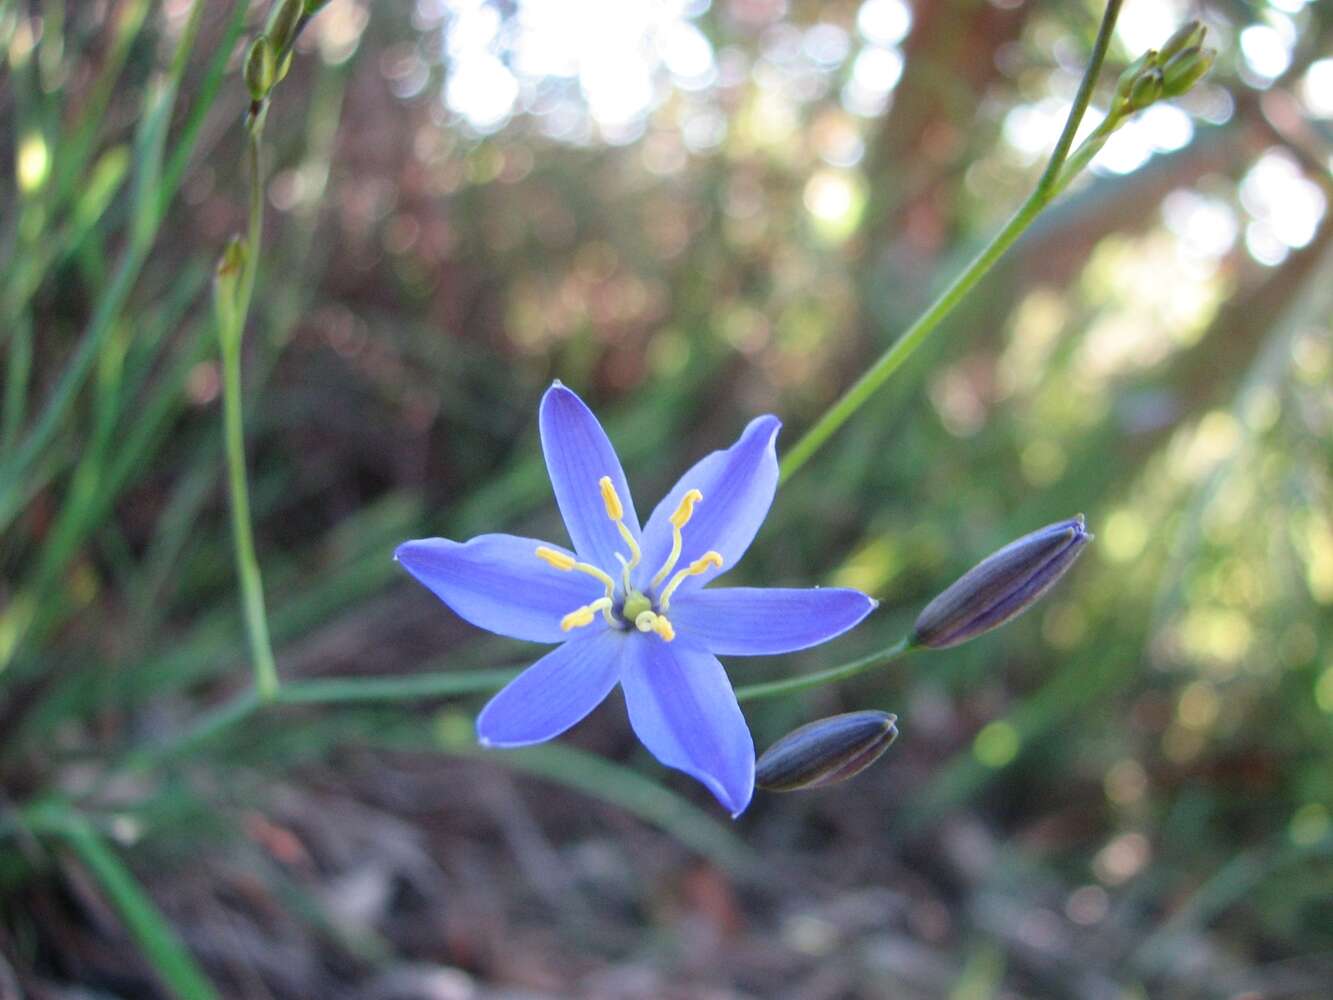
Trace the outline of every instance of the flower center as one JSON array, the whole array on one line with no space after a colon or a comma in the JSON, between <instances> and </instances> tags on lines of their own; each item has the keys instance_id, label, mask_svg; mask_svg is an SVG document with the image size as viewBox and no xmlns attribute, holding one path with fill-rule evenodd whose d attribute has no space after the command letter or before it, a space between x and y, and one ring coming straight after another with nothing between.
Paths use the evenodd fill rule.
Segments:
<instances>
[{"instance_id":1,"label":"flower center","mask_svg":"<svg viewBox=\"0 0 1333 1000\"><path fill-rule=\"evenodd\" d=\"M675 638L675 631L666 614L672 595L685 579L723 565L722 555L712 550L673 573L682 551L684 527L692 517L695 504L703 499L701 491L688 489L669 520L672 527L672 547L664 563L650 581L647 590L654 590L666 581L655 601L632 585L632 571L641 563L642 551L636 539L624 522L624 507L609 476L603 476L598 483L608 518L614 522L630 553L628 558L618 552L614 554L620 564L623 599L617 604L616 581L605 571L568 554L545 546L539 546L534 553L555 569L566 572L577 571L593 576L602 583L606 591L604 596L565 615L560 622L561 630L568 631L591 624L600 611L609 625L623 630L633 628L645 633L652 632L668 643Z\"/></svg>"}]
</instances>

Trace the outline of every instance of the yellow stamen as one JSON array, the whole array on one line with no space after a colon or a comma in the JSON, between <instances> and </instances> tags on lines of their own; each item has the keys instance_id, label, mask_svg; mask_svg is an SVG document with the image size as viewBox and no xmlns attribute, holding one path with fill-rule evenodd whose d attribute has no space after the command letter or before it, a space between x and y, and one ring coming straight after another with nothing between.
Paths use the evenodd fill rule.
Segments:
<instances>
[{"instance_id":1,"label":"yellow stamen","mask_svg":"<svg viewBox=\"0 0 1333 1000\"><path fill-rule=\"evenodd\" d=\"M650 586L655 587L662 583L674 567L680 556L683 542L682 529L692 517L694 505L703 499L702 494L698 489L690 489L682 498L677 508L669 519L673 529L672 548L664 564L651 581Z\"/></svg>"},{"instance_id":2,"label":"yellow stamen","mask_svg":"<svg viewBox=\"0 0 1333 1000\"><path fill-rule=\"evenodd\" d=\"M606 588L608 599L614 595L615 587L615 582L609 575L599 568L590 564L577 561L571 556L544 546L539 546L536 550L536 555L557 570L566 571L578 571L594 577Z\"/></svg>"},{"instance_id":3,"label":"yellow stamen","mask_svg":"<svg viewBox=\"0 0 1333 1000\"><path fill-rule=\"evenodd\" d=\"M602 476L599 483L601 494L609 518L616 523L624 518L624 509L613 483L609 476Z\"/></svg>"},{"instance_id":4,"label":"yellow stamen","mask_svg":"<svg viewBox=\"0 0 1333 1000\"><path fill-rule=\"evenodd\" d=\"M615 523L631 554L629 561L624 561L620 554L616 553L617 557L622 559L622 573L626 592L631 589L629 575L631 570L639 564L642 555L640 547L627 527L622 520Z\"/></svg>"},{"instance_id":5,"label":"yellow stamen","mask_svg":"<svg viewBox=\"0 0 1333 1000\"><path fill-rule=\"evenodd\" d=\"M687 577L699 575L714 567L719 568L723 565L723 559L719 552L710 550L684 568L678 571L663 591L659 599L659 608L664 612L668 609L670 597Z\"/></svg>"},{"instance_id":6,"label":"yellow stamen","mask_svg":"<svg viewBox=\"0 0 1333 1000\"><path fill-rule=\"evenodd\" d=\"M671 524L678 529L683 527L692 517L694 505L703 499L702 494L698 489L690 489L682 498L676 510L669 519Z\"/></svg>"},{"instance_id":7,"label":"yellow stamen","mask_svg":"<svg viewBox=\"0 0 1333 1000\"><path fill-rule=\"evenodd\" d=\"M635 620L635 626L642 632L654 632L665 642L673 641L675 637L674 628L664 615L656 614L650 610L640 613Z\"/></svg>"},{"instance_id":8,"label":"yellow stamen","mask_svg":"<svg viewBox=\"0 0 1333 1000\"><path fill-rule=\"evenodd\" d=\"M563 571L573 570L577 564L577 560L572 556L544 546L539 546L536 550L536 555L554 568Z\"/></svg>"},{"instance_id":9,"label":"yellow stamen","mask_svg":"<svg viewBox=\"0 0 1333 1000\"><path fill-rule=\"evenodd\" d=\"M631 589L630 573L641 561L641 550L637 541L624 522L624 508L610 476L602 476L598 482L608 517L615 523L630 552L630 557L627 562L619 553L616 554L622 565L622 577L626 593Z\"/></svg>"},{"instance_id":10,"label":"yellow stamen","mask_svg":"<svg viewBox=\"0 0 1333 1000\"><path fill-rule=\"evenodd\" d=\"M562 618L560 625L562 631L568 631L591 624L597 611L609 611L612 605L610 597L603 597L569 613Z\"/></svg>"}]
</instances>

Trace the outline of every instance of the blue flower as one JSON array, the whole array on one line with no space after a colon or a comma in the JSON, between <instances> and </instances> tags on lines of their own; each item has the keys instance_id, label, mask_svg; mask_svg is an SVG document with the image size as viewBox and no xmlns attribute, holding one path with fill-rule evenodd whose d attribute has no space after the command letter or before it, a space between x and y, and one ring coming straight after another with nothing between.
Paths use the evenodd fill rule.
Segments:
<instances>
[{"instance_id":1,"label":"blue flower","mask_svg":"<svg viewBox=\"0 0 1333 1000\"><path fill-rule=\"evenodd\" d=\"M487 704L476 721L478 738L486 746L516 747L553 739L580 721L620 683L631 723L640 740L662 763L696 777L736 817L747 807L754 789L754 744L726 674L716 655L780 654L823 643L859 623L876 603L851 589L703 588L742 557L771 506L778 480L775 440L781 423L771 415L754 419L731 448L708 455L682 476L641 528L621 464L600 423L577 395L556 381L543 396L539 417L542 446L556 498L574 549L501 533L480 535L464 543L439 538L408 541L395 551L399 562L459 615L480 628L521 640L561 644L519 675Z\"/></svg>"}]
</instances>

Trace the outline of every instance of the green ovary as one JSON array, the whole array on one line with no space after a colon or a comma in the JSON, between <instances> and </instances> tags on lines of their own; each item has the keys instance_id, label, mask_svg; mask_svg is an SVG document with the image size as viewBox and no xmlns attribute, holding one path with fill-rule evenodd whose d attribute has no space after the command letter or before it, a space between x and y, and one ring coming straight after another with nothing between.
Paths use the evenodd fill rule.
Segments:
<instances>
[{"instance_id":1,"label":"green ovary","mask_svg":"<svg viewBox=\"0 0 1333 1000\"><path fill-rule=\"evenodd\" d=\"M628 622L633 623L639 615L646 611L651 611L653 607L652 602L643 594L632 589L627 595L624 602L621 617Z\"/></svg>"}]
</instances>

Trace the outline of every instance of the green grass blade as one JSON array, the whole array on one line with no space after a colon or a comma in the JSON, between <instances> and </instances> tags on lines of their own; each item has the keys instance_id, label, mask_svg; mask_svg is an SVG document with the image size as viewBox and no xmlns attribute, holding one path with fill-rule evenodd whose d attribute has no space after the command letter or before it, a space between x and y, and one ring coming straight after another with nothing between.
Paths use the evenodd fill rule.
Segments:
<instances>
[{"instance_id":1,"label":"green grass blade","mask_svg":"<svg viewBox=\"0 0 1333 1000\"><path fill-rule=\"evenodd\" d=\"M219 995L165 917L130 872L90 824L81 818L65 817L57 825L56 832L74 850L105 891L148 961L173 995L187 1000L211 1000Z\"/></svg>"}]
</instances>

